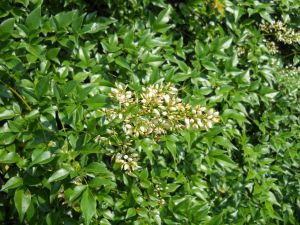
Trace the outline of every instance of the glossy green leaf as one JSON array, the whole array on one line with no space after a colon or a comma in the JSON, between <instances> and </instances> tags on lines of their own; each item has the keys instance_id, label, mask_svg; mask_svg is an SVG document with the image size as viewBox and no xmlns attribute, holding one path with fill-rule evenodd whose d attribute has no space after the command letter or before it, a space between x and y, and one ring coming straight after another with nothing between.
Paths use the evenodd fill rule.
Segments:
<instances>
[{"instance_id":1,"label":"glossy green leaf","mask_svg":"<svg viewBox=\"0 0 300 225\"><path fill-rule=\"evenodd\" d=\"M126 218L130 218L136 215L136 210L133 208L129 208L127 211Z\"/></svg>"},{"instance_id":2,"label":"glossy green leaf","mask_svg":"<svg viewBox=\"0 0 300 225\"><path fill-rule=\"evenodd\" d=\"M32 161L30 165L32 166L36 164L44 164L48 163L53 160L53 156L50 151L46 151L42 149L39 149L35 151L32 156Z\"/></svg>"},{"instance_id":3,"label":"glossy green leaf","mask_svg":"<svg viewBox=\"0 0 300 225\"><path fill-rule=\"evenodd\" d=\"M72 194L69 196L69 200L72 201L73 201L80 196L83 191L85 190L87 186L85 185L82 185L78 186L74 186L76 187L72 190Z\"/></svg>"},{"instance_id":4,"label":"glossy green leaf","mask_svg":"<svg viewBox=\"0 0 300 225\"><path fill-rule=\"evenodd\" d=\"M25 23L28 29L30 30L34 30L39 28L41 24L42 19L41 16L41 7L38 7L36 8L27 16L26 21Z\"/></svg>"},{"instance_id":5,"label":"glossy green leaf","mask_svg":"<svg viewBox=\"0 0 300 225\"><path fill-rule=\"evenodd\" d=\"M205 60L201 62L203 63L202 64L207 70L211 71L210 70L212 71L219 72L219 70L215 64L215 63L210 61Z\"/></svg>"},{"instance_id":6,"label":"glossy green leaf","mask_svg":"<svg viewBox=\"0 0 300 225\"><path fill-rule=\"evenodd\" d=\"M38 98L40 98L44 96L47 92L49 88L49 79L46 75L45 77L42 77L39 81L36 86L36 94Z\"/></svg>"},{"instance_id":7,"label":"glossy green leaf","mask_svg":"<svg viewBox=\"0 0 300 225\"><path fill-rule=\"evenodd\" d=\"M16 208L19 215L20 222L21 221L23 221L25 213L26 213L28 209L31 202L31 194L28 190L20 189L16 191L14 195L14 203Z\"/></svg>"},{"instance_id":8,"label":"glossy green leaf","mask_svg":"<svg viewBox=\"0 0 300 225\"><path fill-rule=\"evenodd\" d=\"M107 169L104 163L94 162L90 163L86 168L86 171L89 173L97 174L101 174L105 175L106 174L110 174L110 173Z\"/></svg>"},{"instance_id":9,"label":"glossy green leaf","mask_svg":"<svg viewBox=\"0 0 300 225\"><path fill-rule=\"evenodd\" d=\"M85 221L86 224L90 224L91 219L95 216L96 212L96 207L97 205L96 200L94 196L90 190L91 189L86 189L83 194L82 197L80 205L81 210L83 214Z\"/></svg>"},{"instance_id":10,"label":"glossy green leaf","mask_svg":"<svg viewBox=\"0 0 300 225\"><path fill-rule=\"evenodd\" d=\"M16 188L22 186L23 184L23 179L20 177L15 176L11 178L2 186L1 191L3 191Z\"/></svg>"},{"instance_id":11,"label":"glossy green leaf","mask_svg":"<svg viewBox=\"0 0 300 225\"><path fill-rule=\"evenodd\" d=\"M12 110L5 110L1 112L0 110L0 121L3 120L10 119L14 117L16 115L14 111Z\"/></svg>"},{"instance_id":12,"label":"glossy green leaf","mask_svg":"<svg viewBox=\"0 0 300 225\"><path fill-rule=\"evenodd\" d=\"M118 65L130 71L131 71L131 69L128 63L125 58L121 57L118 57L115 61L117 65Z\"/></svg>"},{"instance_id":13,"label":"glossy green leaf","mask_svg":"<svg viewBox=\"0 0 300 225\"><path fill-rule=\"evenodd\" d=\"M16 153L14 152L10 152L0 151L0 163L10 164L11 163L15 163L19 161L20 160L20 156ZM0 136L1 138L1 134Z\"/></svg>"},{"instance_id":14,"label":"glossy green leaf","mask_svg":"<svg viewBox=\"0 0 300 225\"><path fill-rule=\"evenodd\" d=\"M0 24L0 40L3 39L9 38L8 37L12 32L14 27L15 21L15 19L14 18L10 18L5 20Z\"/></svg>"},{"instance_id":15,"label":"glossy green leaf","mask_svg":"<svg viewBox=\"0 0 300 225\"><path fill-rule=\"evenodd\" d=\"M49 177L48 182L54 182L65 179L69 174L69 171L65 169L61 168L63 169L60 169L56 171Z\"/></svg>"}]
</instances>

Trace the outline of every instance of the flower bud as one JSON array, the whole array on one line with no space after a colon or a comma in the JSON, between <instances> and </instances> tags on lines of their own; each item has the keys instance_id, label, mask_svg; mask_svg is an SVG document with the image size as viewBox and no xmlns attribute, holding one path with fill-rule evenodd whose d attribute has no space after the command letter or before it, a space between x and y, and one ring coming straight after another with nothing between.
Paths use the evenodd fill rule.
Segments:
<instances>
[{"instance_id":1,"label":"flower bud","mask_svg":"<svg viewBox=\"0 0 300 225\"><path fill-rule=\"evenodd\" d=\"M185 122L186 128L190 128L190 120L187 118L185 118Z\"/></svg>"},{"instance_id":2,"label":"flower bud","mask_svg":"<svg viewBox=\"0 0 300 225\"><path fill-rule=\"evenodd\" d=\"M115 88L113 88L112 87L111 92L118 94L119 92L119 90Z\"/></svg>"},{"instance_id":3,"label":"flower bud","mask_svg":"<svg viewBox=\"0 0 300 225\"><path fill-rule=\"evenodd\" d=\"M170 102L170 96L166 94L166 95L163 96L164 99L167 104Z\"/></svg>"},{"instance_id":4,"label":"flower bud","mask_svg":"<svg viewBox=\"0 0 300 225\"><path fill-rule=\"evenodd\" d=\"M156 109L154 109L153 112L155 115L160 116L160 112Z\"/></svg>"},{"instance_id":5,"label":"flower bud","mask_svg":"<svg viewBox=\"0 0 300 225\"><path fill-rule=\"evenodd\" d=\"M127 164L123 164L122 168L123 166L123 170L128 170L130 168L128 164L126 163Z\"/></svg>"},{"instance_id":6,"label":"flower bud","mask_svg":"<svg viewBox=\"0 0 300 225\"><path fill-rule=\"evenodd\" d=\"M140 129L143 134L146 130L145 127L141 126Z\"/></svg>"},{"instance_id":7,"label":"flower bud","mask_svg":"<svg viewBox=\"0 0 300 225\"><path fill-rule=\"evenodd\" d=\"M200 107L200 109L199 110L203 112L206 111L206 107Z\"/></svg>"},{"instance_id":8,"label":"flower bud","mask_svg":"<svg viewBox=\"0 0 300 225\"><path fill-rule=\"evenodd\" d=\"M197 123L200 128L202 128L203 127L203 123L201 119L197 119Z\"/></svg>"},{"instance_id":9,"label":"flower bud","mask_svg":"<svg viewBox=\"0 0 300 225\"><path fill-rule=\"evenodd\" d=\"M170 90L174 93L175 93L179 90L178 89L174 87L170 87Z\"/></svg>"},{"instance_id":10,"label":"flower bud","mask_svg":"<svg viewBox=\"0 0 300 225\"><path fill-rule=\"evenodd\" d=\"M133 97L132 96L132 92L131 91L127 91L126 93L126 97L129 98Z\"/></svg>"}]
</instances>

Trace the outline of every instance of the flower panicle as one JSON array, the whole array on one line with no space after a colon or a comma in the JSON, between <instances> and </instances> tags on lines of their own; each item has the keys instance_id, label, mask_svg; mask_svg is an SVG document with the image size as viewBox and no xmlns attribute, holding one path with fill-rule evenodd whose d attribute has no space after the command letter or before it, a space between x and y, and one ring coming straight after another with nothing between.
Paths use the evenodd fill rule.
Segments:
<instances>
[{"instance_id":1,"label":"flower panicle","mask_svg":"<svg viewBox=\"0 0 300 225\"><path fill-rule=\"evenodd\" d=\"M112 121L118 119L122 121L122 129L126 135L136 137L144 137L152 135L157 139L162 135L172 132L177 132L186 129L203 129L207 130L212 127L215 123L219 122L219 113L213 109L208 110L204 107L199 105L193 106L187 103L182 102L182 100L179 96L179 90L170 83L164 84L163 82L151 85L147 87L143 87L139 93L128 90L128 86L116 83L109 96L119 104L103 110L107 117L108 121ZM139 109L134 113L130 113L128 109L133 108Z\"/></svg>"}]
</instances>

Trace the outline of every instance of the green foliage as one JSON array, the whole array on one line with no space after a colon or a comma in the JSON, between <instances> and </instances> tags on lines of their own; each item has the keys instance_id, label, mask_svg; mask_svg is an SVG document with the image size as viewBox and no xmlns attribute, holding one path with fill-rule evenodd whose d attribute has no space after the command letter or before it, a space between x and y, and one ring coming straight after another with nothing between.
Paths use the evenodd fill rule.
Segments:
<instances>
[{"instance_id":1,"label":"green foliage","mask_svg":"<svg viewBox=\"0 0 300 225\"><path fill-rule=\"evenodd\" d=\"M299 41L300 1L282 0L276 1L192 0L188 1L144 0L109 0L97 1L75 0L2 0L0 6L0 224L44 224L48 225L65 224L170 224L299 224L300 218L300 164L299 90L300 84L300 50ZM132 92L141 93L142 89L161 82L170 83L178 89L178 95L186 105L214 108L220 112L220 122L207 130L192 130L188 129L162 135L155 139L151 136L128 139L122 130L122 118L109 123L103 110L115 104L110 97L111 89L118 83L126 84ZM127 151L131 154L138 153L138 169L129 172L116 161L117 155ZM137 109L132 107L126 113L135 114ZM284 28L273 28L279 20ZM282 39L282 33L292 40Z\"/></svg>"}]
</instances>

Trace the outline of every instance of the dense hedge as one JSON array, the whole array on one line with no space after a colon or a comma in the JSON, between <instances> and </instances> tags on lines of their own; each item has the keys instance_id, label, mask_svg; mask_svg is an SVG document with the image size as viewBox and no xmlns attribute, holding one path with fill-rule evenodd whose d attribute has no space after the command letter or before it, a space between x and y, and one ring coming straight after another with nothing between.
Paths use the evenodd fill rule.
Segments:
<instances>
[{"instance_id":1,"label":"dense hedge","mask_svg":"<svg viewBox=\"0 0 300 225\"><path fill-rule=\"evenodd\" d=\"M300 218L300 131L299 127L300 47L300 2L292 0L261 1L257 0L188 0L184 1L160 0L105 0L99 1L75 0L0 0L0 224L56 225L61 224L212 224L299 224Z\"/></svg>"}]
</instances>

